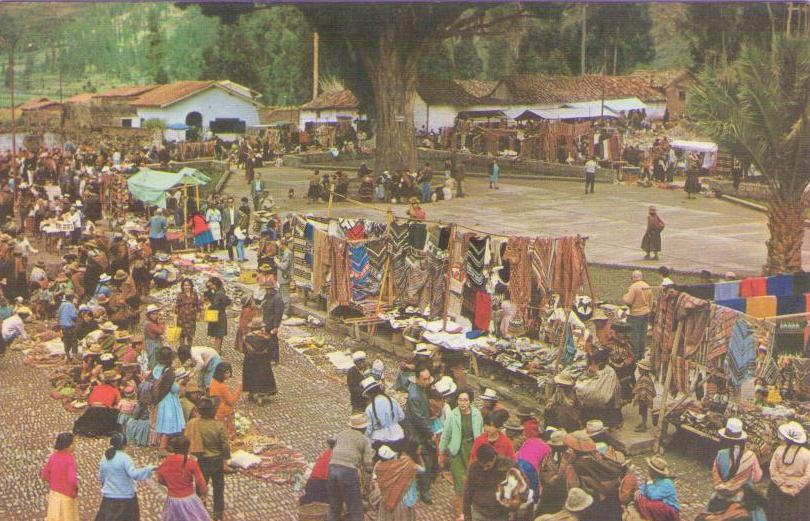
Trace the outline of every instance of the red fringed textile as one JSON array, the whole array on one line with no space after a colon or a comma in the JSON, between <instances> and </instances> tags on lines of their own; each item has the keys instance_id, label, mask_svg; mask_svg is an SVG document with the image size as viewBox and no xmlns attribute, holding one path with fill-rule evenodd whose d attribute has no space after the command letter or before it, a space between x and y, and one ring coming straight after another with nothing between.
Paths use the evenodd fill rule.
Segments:
<instances>
[{"instance_id":1,"label":"red fringed textile","mask_svg":"<svg viewBox=\"0 0 810 521\"><path fill-rule=\"evenodd\" d=\"M513 237L509 239L504 257L504 260L508 260L510 264L510 275L509 288L510 300L515 307L516 315L527 321L529 320L528 307L530 303L532 290L532 271L529 256L529 251L530 239L523 237Z\"/></svg>"},{"instance_id":2,"label":"red fringed textile","mask_svg":"<svg viewBox=\"0 0 810 521\"><path fill-rule=\"evenodd\" d=\"M329 302L330 310L342 305L349 305L351 300L351 280L350 275L351 271L348 253L347 243L344 239L329 237L330 257L330 263L332 270L331 283L329 289Z\"/></svg>"}]
</instances>

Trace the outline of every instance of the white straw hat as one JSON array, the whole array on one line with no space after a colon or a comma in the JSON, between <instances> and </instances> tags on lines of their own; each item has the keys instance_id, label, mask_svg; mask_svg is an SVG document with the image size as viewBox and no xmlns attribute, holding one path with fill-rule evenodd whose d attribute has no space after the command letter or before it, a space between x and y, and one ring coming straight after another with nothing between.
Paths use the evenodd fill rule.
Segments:
<instances>
[{"instance_id":1,"label":"white straw hat","mask_svg":"<svg viewBox=\"0 0 810 521\"><path fill-rule=\"evenodd\" d=\"M806 432L803 426L797 422L791 420L790 422L780 425L778 429L779 434L784 440L800 445L807 443L807 437Z\"/></svg>"},{"instance_id":2,"label":"white straw hat","mask_svg":"<svg viewBox=\"0 0 810 521\"><path fill-rule=\"evenodd\" d=\"M725 428L719 430L718 433L721 437L731 440L743 440L747 439L747 433L743 429L743 425L741 420L737 418L728 418Z\"/></svg>"}]
</instances>

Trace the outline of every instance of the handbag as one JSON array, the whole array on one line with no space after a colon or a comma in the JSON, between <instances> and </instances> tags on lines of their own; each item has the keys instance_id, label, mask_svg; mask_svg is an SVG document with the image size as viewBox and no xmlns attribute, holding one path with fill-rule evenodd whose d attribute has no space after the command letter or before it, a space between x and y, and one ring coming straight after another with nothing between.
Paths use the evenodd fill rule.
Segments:
<instances>
[{"instance_id":1,"label":"handbag","mask_svg":"<svg viewBox=\"0 0 810 521\"><path fill-rule=\"evenodd\" d=\"M204 321L208 323L214 323L219 321L219 311L215 309L209 308L205 308L204 313Z\"/></svg>"},{"instance_id":2,"label":"handbag","mask_svg":"<svg viewBox=\"0 0 810 521\"><path fill-rule=\"evenodd\" d=\"M167 327L166 334L166 338L167 342L175 342L179 341L181 334L181 328L177 326L177 321L175 317L174 325Z\"/></svg>"}]
</instances>

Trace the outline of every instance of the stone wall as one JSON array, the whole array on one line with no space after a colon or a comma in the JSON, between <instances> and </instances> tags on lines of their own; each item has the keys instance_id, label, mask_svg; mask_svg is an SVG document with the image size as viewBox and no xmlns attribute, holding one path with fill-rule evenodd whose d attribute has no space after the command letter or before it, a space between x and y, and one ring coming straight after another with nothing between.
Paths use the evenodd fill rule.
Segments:
<instances>
[{"instance_id":1,"label":"stone wall","mask_svg":"<svg viewBox=\"0 0 810 521\"><path fill-rule=\"evenodd\" d=\"M742 182L737 190L734 189L732 181L719 179L710 179L708 182L710 189L716 193L726 195L765 202L768 200L768 189L766 185L760 183Z\"/></svg>"},{"instance_id":2,"label":"stone wall","mask_svg":"<svg viewBox=\"0 0 810 521\"><path fill-rule=\"evenodd\" d=\"M576 180L584 180L584 168L580 166L571 166L564 164L552 163L535 160L517 160L509 158L499 158L502 177L520 176L525 177L552 177ZM352 170L359 165L359 161L335 161L328 152L314 152L284 157L285 166L297 167L318 166L340 169ZM464 162L468 174L487 173L489 164L493 160L491 156L458 153L457 157ZM430 162L436 171L442 170L445 161L450 158L450 152L445 150L438 150L419 148L418 153L418 160L422 163L426 161ZM617 174L612 170L600 169L597 175L597 182L614 183ZM373 166L373 160L367 160L368 164Z\"/></svg>"}]
</instances>

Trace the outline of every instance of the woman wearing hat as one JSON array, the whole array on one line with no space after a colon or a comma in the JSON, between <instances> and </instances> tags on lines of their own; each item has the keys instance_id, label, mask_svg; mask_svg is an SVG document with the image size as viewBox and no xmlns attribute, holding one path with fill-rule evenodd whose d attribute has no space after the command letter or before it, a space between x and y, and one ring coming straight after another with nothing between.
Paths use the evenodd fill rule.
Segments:
<instances>
[{"instance_id":1,"label":"woman wearing hat","mask_svg":"<svg viewBox=\"0 0 810 521\"><path fill-rule=\"evenodd\" d=\"M645 259L650 259L652 254L652 259L657 260L662 247L661 233L666 225L658 214L654 206L650 206L647 221L647 227L641 243L641 248L645 253Z\"/></svg>"},{"instance_id":2,"label":"woman wearing hat","mask_svg":"<svg viewBox=\"0 0 810 521\"><path fill-rule=\"evenodd\" d=\"M456 400L457 405L445 419L444 428L439 445L439 457L443 464L448 457L456 498L456 514L458 518L463 515L462 501L465 481L474 441L483 431L483 418L479 410L472 406L474 395L472 389L464 388L458 394Z\"/></svg>"},{"instance_id":3,"label":"woman wearing hat","mask_svg":"<svg viewBox=\"0 0 810 521\"><path fill-rule=\"evenodd\" d=\"M244 354L242 374L242 386L244 391L248 393L248 399L262 404L265 395L273 395L277 393L276 381L273 373L271 348L272 340L269 334L264 330L264 323L261 317L255 317L250 324L250 331L246 336L243 343L243 350Z\"/></svg>"},{"instance_id":4,"label":"woman wearing hat","mask_svg":"<svg viewBox=\"0 0 810 521\"><path fill-rule=\"evenodd\" d=\"M106 436L118 431L118 411L116 407L122 397L116 383L120 380L121 376L116 370L106 370L101 373L101 382L93 388L87 399L88 407L84 412L74 423L73 430L74 434L93 436Z\"/></svg>"},{"instance_id":5,"label":"woman wearing hat","mask_svg":"<svg viewBox=\"0 0 810 521\"><path fill-rule=\"evenodd\" d=\"M718 431L723 448L719 450L714 461L712 472L714 491L706 506L706 514L717 514L725 512L731 507L735 506L744 508L749 514L752 521L765 521L766 517L763 509L764 501L754 489L752 485L762 479L763 474L756 455L750 450L746 448L747 433L744 431L742 421L737 418L729 418L725 427Z\"/></svg>"},{"instance_id":6,"label":"woman wearing hat","mask_svg":"<svg viewBox=\"0 0 810 521\"><path fill-rule=\"evenodd\" d=\"M180 284L180 291L177 296L175 305L176 323L181 330L179 343L181 347L189 348L193 341L196 331L197 318L202 309L201 299L197 293L190 278L184 278Z\"/></svg>"},{"instance_id":7,"label":"woman wearing hat","mask_svg":"<svg viewBox=\"0 0 810 521\"><path fill-rule=\"evenodd\" d=\"M418 446L412 443L408 443L400 455L388 445L383 445L376 451L379 459L374 471L380 491L381 497L377 521L415 521L416 517L415 506L418 501L418 495L416 483L416 475L424 471L418 451Z\"/></svg>"},{"instance_id":8,"label":"woman wearing hat","mask_svg":"<svg viewBox=\"0 0 810 521\"><path fill-rule=\"evenodd\" d=\"M650 521L678 521L681 508L678 498L676 489L673 481L674 477L669 468L667 461L661 457L656 456L646 459L649 473L650 481L639 486L639 490L635 497L636 507L644 519Z\"/></svg>"},{"instance_id":9,"label":"woman wearing hat","mask_svg":"<svg viewBox=\"0 0 810 521\"><path fill-rule=\"evenodd\" d=\"M553 380L555 385L552 397L549 404L544 413L544 417L545 425L552 425L560 427L566 431L571 432L578 430L582 427L580 411L580 405L574 390L575 381L570 374L564 372L555 375Z\"/></svg>"},{"instance_id":10,"label":"woman wearing hat","mask_svg":"<svg viewBox=\"0 0 810 521\"><path fill-rule=\"evenodd\" d=\"M361 381L362 392L369 404L365 409L365 413L369 421L369 425L366 432L372 443L372 448L376 449L383 445L385 445L394 450L400 450L405 437L404 430L400 424L404 421L405 415L399 403L388 396L384 391L381 384L372 376L368 376Z\"/></svg>"},{"instance_id":11,"label":"woman wearing hat","mask_svg":"<svg viewBox=\"0 0 810 521\"><path fill-rule=\"evenodd\" d=\"M597 508L593 506L594 502L593 497L581 488L574 487L569 490L567 496L564 500L563 510L553 514L545 514L534 521L583 521L591 519L601 519L599 514Z\"/></svg>"},{"instance_id":12,"label":"woman wearing hat","mask_svg":"<svg viewBox=\"0 0 810 521\"><path fill-rule=\"evenodd\" d=\"M149 360L149 369L154 368L157 362L157 354L163 346L163 336L166 330L165 324L162 323L159 316L160 307L151 303L146 309L144 325L144 337L146 350Z\"/></svg>"},{"instance_id":13,"label":"woman wearing hat","mask_svg":"<svg viewBox=\"0 0 810 521\"><path fill-rule=\"evenodd\" d=\"M807 519L810 514L810 451L804 446L807 441L807 435L801 424L792 421L779 426L778 431L779 438L784 442L775 450L770 463L770 477L771 483L768 490L767 520L772 521L802 521Z\"/></svg>"},{"instance_id":14,"label":"woman wearing hat","mask_svg":"<svg viewBox=\"0 0 810 521\"><path fill-rule=\"evenodd\" d=\"M619 498L619 487L626 471L622 466L596 455L596 445L585 431L577 431L565 436L564 442L573 453L567 478L569 493L571 488L579 486L594 497L594 510L600 512L600 521L622 521L622 510Z\"/></svg>"},{"instance_id":15,"label":"woman wearing hat","mask_svg":"<svg viewBox=\"0 0 810 521\"><path fill-rule=\"evenodd\" d=\"M420 205L419 200L415 197L410 197L409 202L410 206L406 213L409 219L417 221L424 220L426 219L426 214L424 210Z\"/></svg>"},{"instance_id":16,"label":"woman wearing hat","mask_svg":"<svg viewBox=\"0 0 810 521\"><path fill-rule=\"evenodd\" d=\"M555 429L549 435L548 442L551 452L543 460L540 472L540 476L542 495L536 513L541 514L553 513L559 511L564 505L568 491L566 476L569 461L565 457L568 448L565 443L566 431L562 429Z\"/></svg>"}]
</instances>

